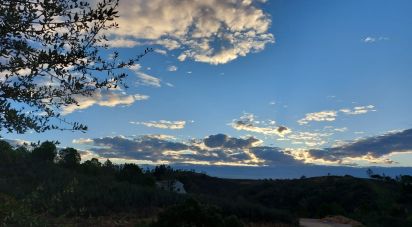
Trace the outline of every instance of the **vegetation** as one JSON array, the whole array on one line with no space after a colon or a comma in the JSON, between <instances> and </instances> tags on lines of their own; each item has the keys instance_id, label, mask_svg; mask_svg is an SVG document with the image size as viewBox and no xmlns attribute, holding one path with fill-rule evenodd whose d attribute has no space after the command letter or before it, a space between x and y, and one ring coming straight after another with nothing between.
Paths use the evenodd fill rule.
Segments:
<instances>
[{"instance_id":1,"label":"vegetation","mask_svg":"<svg viewBox=\"0 0 412 227\"><path fill-rule=\"evenodd\" d=\"M82 96L91 96L102 90L124 86L123 79L127 76L121 69L132 65L147 53L148 48L144 53L126 61L119 60L119 56L116 52L110 55L101 51L108 46L104 43L108 40L102 33L110 29L114 29L118 26L113 20L118 17L118 0L109 0L97 1L93 5L86 1L77 0L73 1L65 0L1 0L0 5L0 123L0 131L23 133L29 130L40 132L52 129L73 130L87 130L86 126L79 123L68 122L60 116L60 107L71 105L78 105L77 99ZM60 123L67 123L70 127L65 128L60 127Z\"/></svg>"},{"instance_id":2,"label":"vegetation","mask_svg":"<svg viewBox=\"0 0 412 227\"><path fill-rule=\"evenodd\" d=\"M290 226L297 225L298 217L315 218L322 218L329 215L342 215L359 221L368 226L412 226L412 176L400 176L394 179L385 176L363 179L346 176L342 177L334 176L288 180L236 180L215 178L191 171L176 170L164 165L145 170L134 164L117 165L108 160L102 163L96 158L81 163L79 152L72 148L58 149L54 142L45 142L30 149L23 147L14 148L0 139L0 226L75 226L79 225L112 226L150 226L154 227L169 226L252 226L252 223L274 223ZM155 182L162 180L178 180L183 183L188 194L179 194L158 189Z\"/></svg>"}]
</instances>

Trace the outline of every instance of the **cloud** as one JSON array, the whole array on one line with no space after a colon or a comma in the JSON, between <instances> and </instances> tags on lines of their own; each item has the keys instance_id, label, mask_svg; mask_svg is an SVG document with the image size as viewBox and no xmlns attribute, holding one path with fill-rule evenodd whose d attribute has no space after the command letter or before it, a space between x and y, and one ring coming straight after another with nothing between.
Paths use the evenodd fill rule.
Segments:
<instances>
[{"instance_id":1,"label":"cloud","mask_svg":"<svg viewBox=\"0 0 412 227\"><path fill-rule=\"evenodd\" d=\"M62 107L62 115L66 115L78 110L86 109L94 105L109 107L122 106L127 106L132 104L137 101L145 100L149 99L149 96L139 94L129 95L122 92L110 90L97 90L90 96L76 96L75 98L79 104L75 105L71 105Z\"/></svg>"},{"instance_id":2,"label":"cloud","mask_svg":"<svg viewBox=\"0 0 412 227\"><path fill-rule=\"evenodd\" d=\"M287 139L291 140L293 145L294 144L303 144L309 147L317 147L323 145L327 143L326 139L332 135L334 134L332 133L318 132L297 132L290 135L288 135Z\"/></svg>"},{"instance_id":3,"label":"cloud","mask_svg":"<svg viewBox=\"0 0 412 227\"><path fill-rule=\"evenodd\" d=\"M101 44L105 44L108 45L109 48L131 48L140 45L140 43L134 40L121 38L116 38L118 39L113 39L101 42Z\"/></svg>"},{"instance_id":4,"label":"cloud","mask_svg":"<svg viewBox=\"0 0 412 227\"><path fill-rule=\"evenodd\" d=\"M82 139L76 140L77 144L81 143L90 147L88 150L96 156L103 158L120 159L128 161L140 161L158 163L185 163L209 165L221 165L244 166L281 165L301 164L301 162L294 159L291 155L283 153L282 149L271 147L260 147L261 141L253 137L243 138L237 138L222 134L216 134L200 139L184 141L177 141L176 138L170 138L166 136L148 135L133 137L126 137L122 136L98 138L94 139Z\"/></svg>"},{"instance_id":5,"label":"cloud","mask_svg":"<svg viewBox=\"0 0 412 227\"><path fill-rule=\"evenodd\" d=\"M155 138L150 136L144 136L136 138L128 138L121 136L114 137L108 137L93 139L93 146L90 150L94 152L100 156L106 158L113 158L134 159L141 160L145 159L149 160L156 161L160 159L164 151L182 151L189 148L188 146L182 143L165 140L159 138Z\"/></svg>"},{"instance_id":6,"label":"cloud","mask_svg":"<svg viewBox=\"0 0 412 227\"><path fill-rule=\"evenodd\" d=\"M262 146L260 147L255 147L251 149L252 151L259 159L264 160L264 164L269 166L290 165L302 165L302 162L296 159L291 155L285 154L285 153L282 149L275 147Z\"/></svg>"},{"instance_id":7,"label":"cloud","mask_svg":"<svg viewBox=\"0 0 412 227\"><path fill-rule=\"evenodd\" d=\"M15 148L18 147L22 146L26 147L30 147L30 146L32 142L24 140L18 139L8 139L0 138L0 141L4 141L8 143L13 147Z\"/></svg>"},{"instance_id":8,"label":"cloud","mask_svg":"<svg viewBox=\"0 0 412 227\"><path fill-rule=\"evenodd\" d=\"M352 108L345 108L338 110L340 111L332 110L328 110L317 112L311 113L307 113L304 118L301 119L297 121L300 125L305 125L312 121L323 122L327 121L332 122L330 121L335 121L337 117L339 112L349 115L356 115L365 114L369 112L375 112L376 110L374 105L370 105L366 106L358 106L351 109Z\"/></svg>"},{"instance_id":9,"label":"cloud","mask_svg":"<svg viewBox=\"0 0 412 227\"><path fill-rule=\"evenodd\" d=\"M88 138L81 138L77 139L73 139L72 142L74 144L92 144L93 142L93 140Z\"/></svg>"},{"instance_id":10,"label":"cloud","mask_svg":"<svg viewBox=\"0 0 412 227\"><path fill-rule=\"evenodd\" d=\"M177 71L178 69L176 66L172 65L168 67L167 70L171 72Z\"/></svg>"},{"instance_id":11,"label":"cloud","mask_svg":"<svg viewBox=\"0 0 412 227\"><path fill-rule=\"evenodd\" d=\"M369 106L359 106L355 107L352 109L342 109L339 111L349 115L356 115L365 114L369 112L374 112L376 111L375 106L371 105L367 105Z\"/></svg>"},{"instance_id":12,"label":"cloud","mask_svg":"<svg viewBox=\"0 0 412 227\"><path fill-rule=\"evenodd\" d=\"M177 58L181 61L188 59L213 64L223 64L250 53L263 50L268 43L274 43L274 36L268 32L271 22L270 16L258 7L263 1L227 0L206 0L202 1L190 0L133 0L129 1L121 1L119 8L120 16L117 20L120 29L112 30L109 35L114 39L132 38L143 45L158 44L169 50L178 49L182 51Z\"/></svg>"},{"instance_id":13,"label":"cloud","mask_svg":"<svg viewBox=\"0 0 412 227\"><path fill-rule=\"evenodd\" d=\"M363 39L363 42L367 43L371 43L376 42L376 38L372 37L367 37Z\"/></svg>"},{"instance_id":14,"label":"cloud","mask_svg":"<svg viewBox=\"0 0 412 227\"><path fill-rule=\"evenodd\" d=\"M141 71L141 67L142 68L140 64L136 64L129 67L130 70L133 71L138 78L139 79L137 83L136 84L145 86L160 87L161 87L162 82L161 79L158 78L147 74Z\"/></svg>"},{"instance_id":15,"label":"cloud","mask_svg":"<svg viewBox=\"0 0 412 227\"><path fill-rule=\"evenodd\" d=\"M142 72L137 72L136 74L140 80L139 79L138 84L147 86L160 87L161 87L161 81L160 79Z\"/></svg>"},{"instance_id":16,"label":"cloud","mask_svg":"<svg viewBox=\"0 0 412 227\"><path fill-rule=\"evenodd\" d=\"M361 40L365 43L374 43L380 41L387 41L390 39L387 37L382 37L384 36L377 37L367 36L369 37L365 37L365 38Z\"/></svg>"},{"instance_id":17,"label":"cloud","mask_svg":"<svg viewBox=\"0 0 412 227\"><path fill-rule=\"evenodd\" d=\"M269 122L255 120L256 117L252 114L248 114L246 113L238 119L234 119L230 125L235 129L238 130L242 130L261 134L268 135L276 135L282 137L284 137L286 134L291 133L291 129L288 128L284 126L272 126L276 124L276 122L272 120L267 121Z\"/></svg>"},{"instance_id":18,"label":"cloud","mask_svg":"<svg viewBox=\"0 0 412 227\"><path fill-rule=\"evenodd\" d=\"M129 122L132 124L143 125L147 127L152 127L164 129L171 129L173 130L178 129L182 129L185 127L186 123L186 121L173 121L162 120L158 121L140 122Z\"/></svg>"},{"instance_id":19,"label":"cloud","mask_svg":"<svg viewBox=\"0 0 412 227\"><path fill-rule=\"evenodd\" d=\"M168 163L179 164L186 163L208 165L266 166L292 165L299 166L307 164L340 165L356 165L360 163L372 165L381 164L389 165L394 163L390 158L392 154L407 153L412 153L412 129L402 131L390 132L382 135L344 143L340 142L331 147L314 149L302 149L282 148L271 146L264 146L262 141L254 137L237 138L222 134L211 135L201 139L194 139L182 141L172 136L164 135L147 135L131 137L118 136L89 139L77 139L72 142L86 146L93 156L103 158L120 159L124 161L134 161L158 163ZM292 140L315 141L331 135L324 133L316 133L302 132L287 136Z\"/></svg>"},{"instance_id":20,"label":"cloud","mask_svg":"<svg viewBox=\"0 0 412 227\"><path fill-rule=\"evenodd\" d=\"M310 156L315 159L322 159L326 160L331 161L341 162L348 158L355 159L353 158L363 159L370 162L382 161L389 161L384 158L392 153L399 152L408 152L412 151L412 129L402 131L398 132L393 132L378 136L366 138L348 143L338 146L330 148L311 150L309 152Z\"/></svg>"},{"instance_id":21,"label":"cloud","mask_svg":"<svg viewBox=\"0 0 412 227\"><path fill-rule=\"evenodd\" d=\"M167 51L162 49L156 49L153 51L162 55L167 55Z\"/></svg>"},{"instance_id":22,"label":"cloud","mask_svg":"<svg viewBox=\"0 0 412 227\"><path fill-rule=\"evenodd\" d=\"M304 118L303 118L297 121L301 125L305 125L312 121L322 122L323 121L335 121L337 116L337 111L333 111L329 110L328 111L324 111L311 113L307 113Z\"/></svg>"},{"instance_id":23,"label":"cloud","mask_svg":"<svg viewBox=\"0 0 412 227\"><path fill-rule=\"evenodd\" d=\"M345 132L349 129L347 127L343 127L341 128L335 128L332 130L339 132Z\"/></svg>"},{"instance_id":24,"label":"cloud","mask_svg":"<svg viewBox=\"0 0 412 227\"><path fill-rule=\"evenodd\" d=\"M253 137L250 137L246 139L242 139L230 137L224 134L218 134L214 135L211 135L203 140L204 143L207 147L212 148L238 148L236 149L243 148L249 148L261 143L261 141Z\"/></svg>"}]
</instances>

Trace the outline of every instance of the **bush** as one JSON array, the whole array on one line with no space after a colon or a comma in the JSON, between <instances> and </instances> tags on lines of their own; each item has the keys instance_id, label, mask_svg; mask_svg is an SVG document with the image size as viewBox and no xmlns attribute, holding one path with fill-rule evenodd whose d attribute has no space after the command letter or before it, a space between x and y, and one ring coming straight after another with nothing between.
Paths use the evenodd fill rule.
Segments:
<instances>
[{"instance_id":1,"label":"bush","mask_svg":"<svg viewBox=\"0 0 412 227\"><path fill-rule=\"evenodd\" d=\"M188 199L183 203L169 208L159 215L157 222L153 223L151 227L183 227L181 226L190 227L204 227L208 226L221 227L240 227L244 226L240 220L236 216L232 216L224 217L219 209L215 207L211 206L203 205L199 203L193 199Z\"/></svg>"}]
</instances>

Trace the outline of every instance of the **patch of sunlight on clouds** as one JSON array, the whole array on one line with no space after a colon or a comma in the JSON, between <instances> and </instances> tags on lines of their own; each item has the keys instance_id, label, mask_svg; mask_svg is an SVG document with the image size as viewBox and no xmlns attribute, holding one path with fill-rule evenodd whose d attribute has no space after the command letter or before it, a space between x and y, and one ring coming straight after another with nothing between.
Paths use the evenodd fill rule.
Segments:
<instances>
[{"instance_id":1,"label":"patch of sunlight on clouds","mask_svg":"<svg viewBox=\"0 0 412 227\"><path fill-rule=\"evenodd\" d=\"M169 50L182 50L177 59L183 61L190 59L211 64L225 64L239 57L263 50L267 44L274 43L274 36L268 32L271 22L271 17L260 8L260 4L266 2L261 0L206 0L202 1L190 0L181 1L171 0L131 0L129 1L120 1L119 11L121 16L115 21L120 25L118 29L110 30L107 35L114 41L109 41L109 45L118 47L122 46L129 47L135 44L148 45L159 45Z\"/></svg>"}]
</instances>

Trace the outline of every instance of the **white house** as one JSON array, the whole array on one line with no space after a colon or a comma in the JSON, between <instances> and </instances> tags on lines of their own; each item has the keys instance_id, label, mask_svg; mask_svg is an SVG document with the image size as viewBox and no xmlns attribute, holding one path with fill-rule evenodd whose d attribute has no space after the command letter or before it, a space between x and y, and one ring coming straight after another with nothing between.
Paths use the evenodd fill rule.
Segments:
<instances>
[{"instance_id":1,"label":"white house","mask_svg":"<svg viewBox=\"0 0 412 227\"><path fill-rule=\"evenodd\" d=\"M165 190L173 192L185 194L186 192L185 188L183 183L177 180L164 180L160 181L157 181L156 184L157 187L163 190Z\"/></svg>"}]
</instances>

